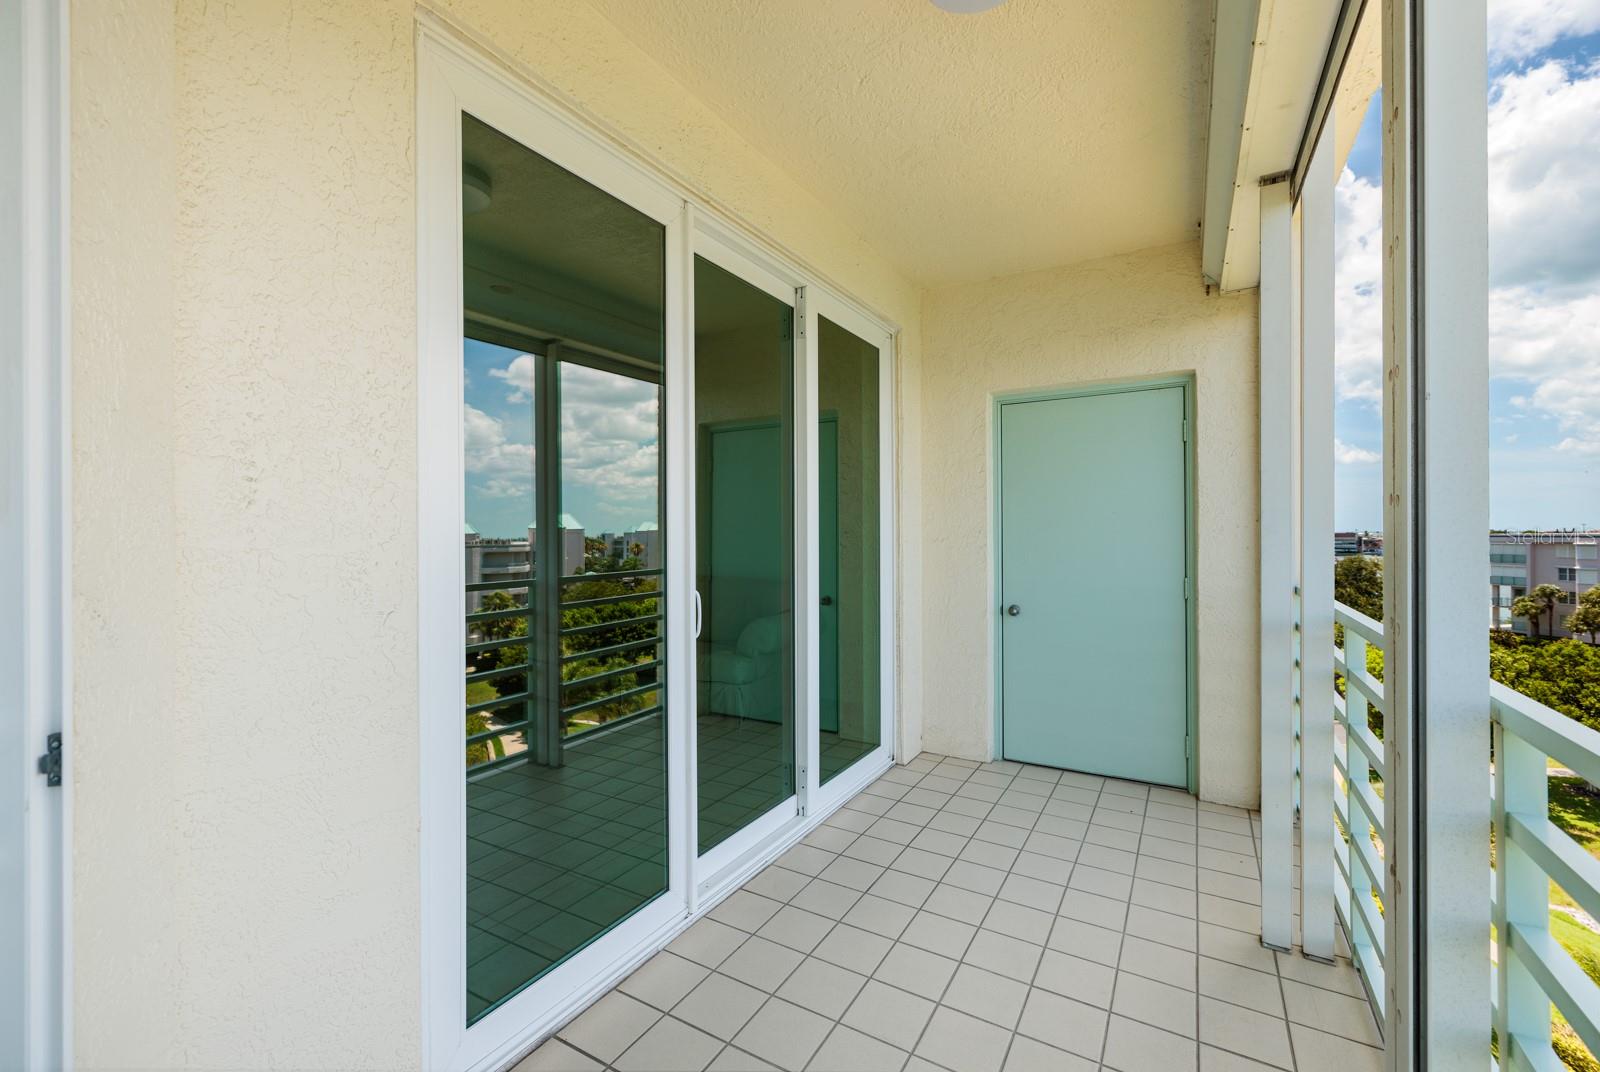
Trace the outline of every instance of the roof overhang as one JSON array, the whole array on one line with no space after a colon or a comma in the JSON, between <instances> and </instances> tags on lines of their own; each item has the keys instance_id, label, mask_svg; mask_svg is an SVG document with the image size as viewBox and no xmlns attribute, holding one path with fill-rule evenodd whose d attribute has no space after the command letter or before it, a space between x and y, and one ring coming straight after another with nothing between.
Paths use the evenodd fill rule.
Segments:
<instances>
[{"instance_id":1,"label":"roof overhang","mask_svg":"<svg viewBox=\"0 0 1600 1072\"><path fill-rule=\"evenodd\" d=\"M1229 291L1253 288L1259 284L1259 188L1263 179L1294 173L1325 117L1336 116L1336 144L1340 163L1349 151L1365 104L1376 87L1381 58L1376 4L1365 5L1359 0L1217 0L1203 219L1202 269L1207 282Z\"/></svg>"}]
</instances>

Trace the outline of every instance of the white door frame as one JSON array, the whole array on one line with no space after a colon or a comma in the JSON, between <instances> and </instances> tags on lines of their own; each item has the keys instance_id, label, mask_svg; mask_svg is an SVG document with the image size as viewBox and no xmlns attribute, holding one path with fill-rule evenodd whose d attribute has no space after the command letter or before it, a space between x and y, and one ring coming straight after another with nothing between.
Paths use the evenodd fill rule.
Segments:
<instances>
[{"instance_id":1,"label":"white door frame","mask_svg":"<svg viewBox=\"0 0 1600 1072\"><path fill-rule=\"evenodd\" d=\"M721 214L613 132L602 130L553 91L531 86L526 71L512 71L435 15L417 13L418 323L418 580L423 1064L430 1069L477 1070L505 1065L552 1033L885 770L892 761L895 722L894 447L894 327L817 282L818 274ZM665 424L667 701L670 879L668 891L468 1028L465 994L465 798L459 719L430 716L461 707L460 624L464 610L461 541L462 336L460 118L464 110L666 226L667 237ZM694 252L716 248L724 267L735 260L797 307L796 413L816 413L816 326L819 313L878 347L880 355L880 581L882 720L880 745L826 785L817 786L816 737L808 728L799 754L799 815L768 814L730 858L695 859L693 556L692 268ZM818 555L812 526L817 504L815 421L796 421L805 511L797 512L798 590L807 593L795 633L807 652L796 725L816 726L816 617Z\"/></svg>"},{"instance_id":2,"label":"white door frame","mask_svg":"<svg viewBox=\"0 0 1600 1072\"><path fill-rule=\"evenodd\" d=\"M68 217L67 5L60 0L23 0L0 13L0 211L0 510L0 760L7 769L0 786L0 1009L0 1065L47 1069L70 1066L70 779L64 747L60 784L51 787L36 765L51 733L70 743L68 639L70 633Z\"/></svg>"},{"instance_id":3,"label":"white door frame","mask_svg":"<svg viewBox=\"0 0 1600 1072\"><path fill-rule=\"evenodd\" d=\"M421 776L424 1062L431 1069L491 1068L512 1058L539 1034L571 1018L636 963L642 952L664 942L682 926L687 914L688 863L680 850L688 820L687 784L682 778L668 777L669 884L664 893L468 1028L466 1022L465 899L466 803L459 720L431 716L461 708L460 625L464 612L464 562L460 551L463 478L460 462L462 398L460 147L461 114L468 112L660 223L666 228L666 363L663 380L668 406L664 469L685 456L684 422L671 416L673 403L682 396L685 332L681 319L686 216L683 200L539 100L456 38L419 19L418 66L419 503L419 680ZM689 635L689 558L680 540L666 542L667 691L667 771L683 771L692 651L681 639ZM681 486L668 477L666 532L681 532L689 510Z\"/></svg>"}]
</instances>

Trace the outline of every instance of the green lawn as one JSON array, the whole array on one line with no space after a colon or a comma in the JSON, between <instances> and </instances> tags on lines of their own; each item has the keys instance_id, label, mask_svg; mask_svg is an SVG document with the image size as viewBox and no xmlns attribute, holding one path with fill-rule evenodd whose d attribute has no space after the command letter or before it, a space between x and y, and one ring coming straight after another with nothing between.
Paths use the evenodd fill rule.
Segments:
<instances>
[{"instance_id":1,"label":"green lawn","mask_svg":"<svg viewBox=\"0 0 1600 1072\"><path fill-rule=\"evenodd\" d=\"M1569 777L1558 777L1549 779L1550 820L1591 854L1600 857L1600 798L1585 791L1581 779ZM1590 977L1600 984L1600 936L1563 911L1551 911L1550 932ZM1582 1072L1600 1072L1600 1065L1561 1016L1557 1012L1553 1019L1552 1041L1558 1053L1569 1068ZM1576 904L1559 886L1551 885L1551 904L1576 908Z\"/></svg>"}]
</instances>

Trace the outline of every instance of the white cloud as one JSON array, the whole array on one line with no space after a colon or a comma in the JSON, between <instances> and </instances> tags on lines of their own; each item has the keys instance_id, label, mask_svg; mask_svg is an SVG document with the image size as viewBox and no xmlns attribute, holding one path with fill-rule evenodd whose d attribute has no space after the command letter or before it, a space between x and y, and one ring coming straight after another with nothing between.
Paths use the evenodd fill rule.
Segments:
<instances>
[{"instance_id":1,"label":"white cloud","mask_svg":"<svg viewBox=\"0 0 1600 1072\"><path fill-rule=\"evenodd\" d=\"M605 492L606 503L620 515L654 517L659 479L658 412L659 388L653 384L574 365L564 365L562 372L562 463L564 480Z\"/></svg>"},{"instance_id":2,"label":"white cloud","mask_svg":"<svg viewBox=\"0 0 1600 1072\"><path fill-rule=\"evenodd\" d=\"M561 366L561 479L566 492L589 491L597 497L577 496L572 509L591 532L625 528L656 516L659 481L659 387L643 381L566 363ZM477 493L487 498L522 498L531 501L533 493L533 446L509 441L503 422L468 404L465 413L465 465ZM506 402L519 407L533 402L536 358L520 353L503 368L489 369L489 376L507 385Z\"/></svg>"},{"instance_id":3,"label":"white cloud","mask_svg":"<svg viewBox=\"0 0 1600 1072\"><path fill-rule=\"evenodd\" d=\"M1335 188L1335 268L1334 272L1335 358L1335 385L1337 398L1368 401L1376 408L1381 402L1382 350L1382 187L1356 176L1347 166L1341 174Z\"/></svg>"},{"instance_id":4,"label":"white cloud","mask_svg":"<svg viewBox=\"0 0 1600 1072\"><path fill-rule=\"evenodd\" d=\"M1491 56L1498 60L1515 60L1527 58L1564 37L1600 32L1600 0L1490 0L1488 18L1488 39Z\"/></svg>"},{"instance_id":5,"label":"white cloud","mask_svg":"<svg viewBox=\"0 0 1600 1072\"><path fill-rule=\"evenodd\" d=\"M1509 403L1521 414L1553 422L1563 453L1600 455L1600 64L1586 66L1549 61L1496 77L1488 108L1490 259L1492 275L1488 299L1491 375L1528 383ZM1335 311L1336 387L1338 398L1378 405L1381 398L1381 189L1345 170L1336 187ZM1518 22L1524 13L1535 11L1570 31L1581 15L1600 30L1600 0L1587 4L1541 2L1500 4L1501 34L1523 25L1545 32L1538 20Z\"/></svg>"},{"instance_id":6,"label":"white cloud","mask_svg":"<svg viewBox=\"0 0 1600 1072\"><path fill-rule=\"evenodd\" d=\"M1341 440L1336 439L1334 449L1335 460L1338 464L1355 465L1373 464L1381 461L1381 455L1371 450L1347 444Z\"/></svg>"},{"instance_id":7,"label":"white cloud","mask_svg":"<svg viewBox=\"0 0 1600 1072\"><path fill-rule=\"evenodd\" d=\"M535 360L533 356L528 354L520 354L512 360L505 369L489 369L490 376L506 382L512 389L506 400L513 403L528 402L532 400L534 390Z\"/></svg>"},{"instance_id":8,"label":"white cloud","mask_svg":"<svg viewBox=\"0 0 1600 1072\"><path fill-rule=\"evenodd\" d=\"M1507 73L1495 80L1488 113L1489 210L1492 283L1497 286L1529 285L1559 290L1591 289L1600 279L1600 65L1578 66L1551 60L1525 71Z\"/></svg>"}]
</instances>

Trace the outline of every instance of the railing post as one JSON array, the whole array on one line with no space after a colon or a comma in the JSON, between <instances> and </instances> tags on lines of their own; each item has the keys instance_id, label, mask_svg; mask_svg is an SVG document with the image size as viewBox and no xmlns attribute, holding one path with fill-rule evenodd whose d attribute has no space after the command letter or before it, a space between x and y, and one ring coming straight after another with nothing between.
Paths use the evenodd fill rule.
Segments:
<instances>
[{"instance_id":1,"label":"railing post","mask_svg":"<svg viewBox=\"0 0 1600 1072\"><path fill-rule=\"evenodd\" d=\"M532 642L529 688L533 695L529 709L529 761L555 767L563 763L561 628L562 577L565 572L561 527L561 426L559 344L550 343L545 354L536 356L535 415L535 528L529 605Z\"/></svg>"},{"instance_id":2,"label":"railing post","mask_svg":"<svg viewBox=\"0 0 1600 1072\"><path fill-rule=\"evenodd\" d=\"M1514 812L1535 829L1542 827L1548 817L1548 776L1544 754L1495 722L1493 735L1494 761L1495 908L1494 912L1497 995L1494 1026L1498 1039L1501 1068L1511 1068L1511 1046L1522 1045L1531 1055L1547 1052L1550 1039L1550 999L1528 969L1520 963L1510 941L1510 925L1532 936L1549 930L1549 879L1541 867L1509 838L1507 816Z\"/></svg>"},{"instance_id":3,"label":"railing post","mask_svg":"<svg viewBox=\"0 0 1600 1072\"><path fill-rule=\"evenodd\" d=\"M1333 353L1333 245L1334 185L1332 123L1326 124L1314 150L1301 192L1301 498L1302 692L1301 913L1301 948L1307 956L1330 961L1335 954L1334 886L1333 741L1335 706L1333 651Z\"/></svg>"}]
</instances>

